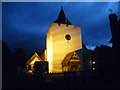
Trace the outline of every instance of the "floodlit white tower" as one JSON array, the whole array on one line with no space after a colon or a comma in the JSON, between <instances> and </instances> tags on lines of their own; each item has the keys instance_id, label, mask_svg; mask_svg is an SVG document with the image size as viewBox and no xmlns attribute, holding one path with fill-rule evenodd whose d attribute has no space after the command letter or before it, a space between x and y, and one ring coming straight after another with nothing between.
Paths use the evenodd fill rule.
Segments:
<instances>
[{"instance_id":1,"label":"floodlit white tower","mask_svg":"<svg viewBox=\"0 0 120 90\"><path fill-rule=\"evenodd\" d=\"M60 13L56 21L53 22L50 26L46 34L46 39L47 55L47 60L49 63L49 72L62 72L62 66L61 64L66 55L71 52L78 50L82 48L81 30L80 26L75 26L70 23L67 18L62 8L61 9Z\"/></svg>"}]
</instances>

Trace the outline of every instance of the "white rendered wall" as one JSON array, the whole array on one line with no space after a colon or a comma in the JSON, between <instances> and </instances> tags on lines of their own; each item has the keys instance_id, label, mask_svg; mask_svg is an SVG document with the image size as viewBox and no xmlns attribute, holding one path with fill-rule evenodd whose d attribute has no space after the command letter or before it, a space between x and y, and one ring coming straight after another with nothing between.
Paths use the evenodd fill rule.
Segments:
<instances>
[{"instance_id":1,"label":"white rendered wall","mask_svg":"<svg viewBox=\"0 0 120 90\"><path fill-rule=\"evenodd\" d=\"M58 23L52 23L49 28L47 34L47 38L46 36L47 40L46 42L47 52L47 60L49 63L49 72L62 72L62 67L61 63L66 55L67 54L71 52L75 51L82 48L81 30L79 26L69 25L67 28L66 24L61 24L59 27ZM71 36L71 40L68 41L65 37L67 33L68 34Z\"/></svg>"}]
</instances>

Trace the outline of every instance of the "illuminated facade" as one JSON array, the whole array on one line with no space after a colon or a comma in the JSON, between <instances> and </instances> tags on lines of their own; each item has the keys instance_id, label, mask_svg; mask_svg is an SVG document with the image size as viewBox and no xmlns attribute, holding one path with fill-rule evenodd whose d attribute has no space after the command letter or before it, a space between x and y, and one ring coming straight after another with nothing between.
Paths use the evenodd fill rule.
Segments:
<instances>
[{"instance_id":1,"label":"illuminated facade","mask_svg":"<svg viewBox=\"0 0 120 90\"><path fill-rule=\"evenodd\" d=\"M81 59L77 54L77 52L73 51L75 52L68 53L65 57L61 64L62 64L62 71L65 72L77 71L81 71L82 69L82 63Z\"/></svg>"},{"instance_id":2,"label":"illuminated facade","mask_svg":"<svg viewBox=\"0 0 120 90\"><path fill-rule=\"evenodd\" d=\"M26 66L31 66L32 70L34 65L36 68L37 66L36 70L38 71L41 69L39 68L44 68L44 66L46 67L45 71L48 71L48 68L50 73L68 72L75 71L82 71L89 68L90 64L90 58L89 53L85 46L82 42L81 30L80 26L75 26L70 23L66 17L66 16L62 8L61 9L60 13L56 21L53 22L48 29L47 33L46 34L46 48L42 54L40 56L36 53L27 61ZM35 64L36 62L36 66Z\"/></svg>"},{"instance_id":3,"label":"illuminated facade","mask_svg":"<svg viewBox=\"0 0 120 90\"><path fill-rule=\"evenodd\" d=\"M49 63L49 72L63 72L62 65L62 63L65 57L68 53L73 52L77 50L82 49L82 45L81 32L81 28L79 26L75 26L70 23L66 17L65 13L64 12L62 8L60 12L60 13L56 21L53 22L50 26L46 34L46 40L47 56L47 60Z\"/></svg>"},{"instance_id":4,"label":"illuminated facade","mask_svg":"<svg viewBox=\"0 0 120 90\"><path fill-rule=\"evenodd\" d=\"M48 63L45 58L46 54L45 56L46 51L46 49L40 56L36 53L33 54L26 63L27 72L26 70L27 73L33 73L37 71L35 70L40 71L47 72L48 70Z\"/></svg>"},{"instance_id":5,"label":"illuminated facade","mask_svg":"<svg viewBox=\"0 0 120 90\"><path fill-rule=\"evenodd\" d=\"M48 71L48 66L49 68L49 72L52 73L66 72L79 71L84 71L89 69L90 63L90 54L85 46L82 42L81 30L80 26L75 26L71 24L66 17L66 16L62 8L61 9L60 13L56 21L53 22L48 29L47 33L46 34L46 48L42 54L40 56L36 53L27 61L26 66L31 66L32 70L34 65L36 72L41 70L42 71ZM44 65L47 69L44 70ZM40 69L41 68L43 69Z\"/></svg>"},{"instance_id":6,"label":"illuminated facade","mask_svg":"<svg viewBox=\"0 0 120 90\"><path fill-rule=\"evenodd\" d=\"M29 59L26 63L27 68L29 68L28 72L33 72L34 71L33 67L34 67L35 62L39 62L43 61L39 56L37 53L34 53Z\"/></svg>"}]
</instances>

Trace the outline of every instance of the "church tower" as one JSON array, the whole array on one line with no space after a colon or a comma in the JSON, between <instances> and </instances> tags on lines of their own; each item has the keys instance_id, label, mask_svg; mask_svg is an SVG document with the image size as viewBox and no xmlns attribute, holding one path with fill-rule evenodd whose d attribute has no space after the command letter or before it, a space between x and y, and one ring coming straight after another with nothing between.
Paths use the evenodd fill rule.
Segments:
<instances>
[{"instance_id":1,"label":"church tower","mask_svg":"<svg viewBox=\"0 0 120 90\"><path fill-rule=\"evenodd\" d=\"M75 26L70 22L69 21L66 16L64 12L62 7L61 6L61 10L58 16L57 20L56 20L52 23L51 24L46 34L46 40L47 56L47 60L49 63L49 72L62 72L62 64L61 64L67 54L74 51L78 50L82 48L82 43L81 32L81 28L79 26Z\"/></svg>"}]
</instances>

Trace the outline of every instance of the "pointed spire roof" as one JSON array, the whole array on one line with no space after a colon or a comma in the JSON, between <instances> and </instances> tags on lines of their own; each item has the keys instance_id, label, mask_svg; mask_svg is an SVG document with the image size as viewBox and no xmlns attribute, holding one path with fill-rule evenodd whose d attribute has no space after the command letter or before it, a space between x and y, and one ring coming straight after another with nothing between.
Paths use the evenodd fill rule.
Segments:
<instances>
[{"instance_id":1,"label":"pointed spire roof","mask_svg":"<svg viewBox=\"0 0 120 90\"><path fill-rule=\"evenodd\" d=\"M54 23L58 23L58 24L62 23L63 24L72 25L71 22L69 22L63 10L63 7L61 5L61 10L58 16L57 20L54 21Z\"/></svg>"}]
</instances>

